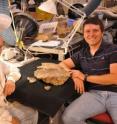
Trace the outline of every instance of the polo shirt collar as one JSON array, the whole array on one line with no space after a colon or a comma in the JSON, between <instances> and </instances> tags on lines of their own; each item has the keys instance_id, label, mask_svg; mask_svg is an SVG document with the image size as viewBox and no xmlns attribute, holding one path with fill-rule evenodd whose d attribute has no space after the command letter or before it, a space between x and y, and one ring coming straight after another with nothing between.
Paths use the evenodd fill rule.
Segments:
<instances>
[{"instance_id":1,"label":"polo shirt collar","mask_svg":"<svg viewBox=\"0 0 117 124\"><path fill-rule=\"evenodd\" d=\"M106 44L103 39L102 40L102 41L98 50L97 51L97 52L101 52L103 49L104 51L105 45Z\"/></svg>"},{"instance_id":2,"label":"polo shirt collar","mask_svg":"<svg viewBox=\"0 0 117 124\"><path fill-rule=\"evenodd\" d=\"M105 44L106 44L102 38L102 41L99 48L96 52L95 54L99 53L99 52L103 51L104 47L105 49ZM87 46L86 50L90 55L90 49L88 45Z\"/></svg>"}]
</instances>

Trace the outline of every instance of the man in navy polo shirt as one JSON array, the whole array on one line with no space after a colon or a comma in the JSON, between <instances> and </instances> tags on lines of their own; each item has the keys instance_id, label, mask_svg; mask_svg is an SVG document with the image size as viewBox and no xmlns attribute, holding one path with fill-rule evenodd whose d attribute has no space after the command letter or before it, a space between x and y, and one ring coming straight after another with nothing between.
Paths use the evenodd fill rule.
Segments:
<instances>
[{"instance_id":1,"label":"man in navy polo shirt","mask_svg":"<svg viewBox=\"0 0 117 124\"><path fill-rule=\"evenodd\" d=\"M108 111L108 112L112 118L114 124L117 124L117 45L111 44L110 44L106 41L103 39L104 27L102 22L96 17L90 17L84 22L83 26L83 30L84 38L86 45L80 50L71 57L61 62L60 65L71 71L72 75L72 78L74 82L75 90L82 94L80 97L75 100L68 106L63 114L63 120L64 124L86 124L85 120L91 117L106 111ZM74 69L77 68L77 70Z\"/></svg>"}]
</instances>

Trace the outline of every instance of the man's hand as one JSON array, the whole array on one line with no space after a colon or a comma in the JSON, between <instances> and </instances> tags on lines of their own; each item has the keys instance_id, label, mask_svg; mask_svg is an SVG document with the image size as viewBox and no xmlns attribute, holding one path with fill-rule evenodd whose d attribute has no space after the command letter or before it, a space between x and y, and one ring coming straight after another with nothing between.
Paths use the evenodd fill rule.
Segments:
<instances>
[{"instance_id":1,"label":"man's hand","mask_svg":"<svg viewBox=\"0 0 117 124\"><path fill-rule=\"evenodd\" d=\"M78 70L71 70L72 74L72 78L74 82L75 86L75 90L77 90L77 92L82 93L86 92L85 91L84 84L85 75L81 72Z\"/></svg>"},{"instance_id":2,"label":"man's hand","mask_svg":"<svg viewBox=\"0 0 117 124\"><path fill-rule=\"evenodd\" d=\"M77 70L72 70L72 77L76 77L82 80L83 82L85 78L85 73L84 75L81 71Z\"/></svg>"},{"instance_id":3,"label":"man's hand","mask_svg":"<svg viewBox=\"0 0 117 124\"><path fill-rule=\"evenodd\" d=\"M5 96L11 95L15 90L15 83L13 81L9 80L8 79L5 85L4 92Z\"/></svg>"},{"instance_id":4,"label":"man's hand","mask_svg":"<svg viewBox=\"0 0 117 124\"><path fill-rule=\"evenodd\" d=\"M84 84L83 80L82 80L77 77L72 77L73 81L74 81L75 89L76 91L77 89L77 92L82 94L83 93L85 92Z\"/></svg>"}]
</instances>

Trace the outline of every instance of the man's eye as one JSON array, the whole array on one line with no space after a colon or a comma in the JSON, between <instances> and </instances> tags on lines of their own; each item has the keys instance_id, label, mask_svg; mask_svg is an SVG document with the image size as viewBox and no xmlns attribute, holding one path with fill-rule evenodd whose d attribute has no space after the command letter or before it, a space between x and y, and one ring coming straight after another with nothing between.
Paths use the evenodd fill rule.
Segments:
<instances>
[{"instance_id":1,"label":"man's eye","mask_svg":"<svg viewBox=\"0 0 117 124\"><path fill-rule=\"evenodd\" d=\"M90 33L90 31L85 31L85 33Z\"/></svg>"},{"instance_id":2,"label":"man's eye","mask_svg":"<svg viewBox=\"0 0 117 124\"><path fill-rule=\"evenodd\" d=\"M98 30L93 30L93 32L98 32Z\"/></svg>"}]
</instances>

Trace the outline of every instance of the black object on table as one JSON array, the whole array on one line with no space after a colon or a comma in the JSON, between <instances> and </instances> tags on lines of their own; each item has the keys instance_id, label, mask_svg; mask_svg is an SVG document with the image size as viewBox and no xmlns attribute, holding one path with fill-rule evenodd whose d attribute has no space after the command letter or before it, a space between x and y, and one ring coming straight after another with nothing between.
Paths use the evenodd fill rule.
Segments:
<instances>
[{"instance_id":1,"label":"black object on table","mask_svg":"<svg viewBox=\"0 0 117 124\"><path fill-rule=\"evenodd\" d=\"M20 67L22 76L21 79L17 82L16 83L16 90L13 95L12 95L8 98L15 100L19 101L19 102L24 104L25 105L30 106L37 109L48 116L52 117L56 114L59 109L65 102L69 101L74 93L75 92L74 89L73 83L71 79L67 79L69 80L63 85L59 86L52 86L52 88L48 91L44 89L44 85L45 85L42 81L38 80L36 83L30 84L28 80L27 79L28 76L33 76L34 71L36 70L37 66L41 65L42 62L52 62L57 63L57 61L53 60L42 59L38 59L38 60L32 62L28 64L21 67L21 69Z\"/></svg>"}]
</instances>

